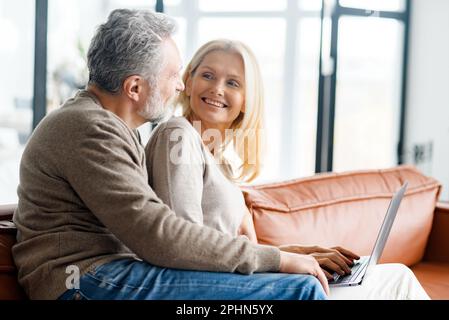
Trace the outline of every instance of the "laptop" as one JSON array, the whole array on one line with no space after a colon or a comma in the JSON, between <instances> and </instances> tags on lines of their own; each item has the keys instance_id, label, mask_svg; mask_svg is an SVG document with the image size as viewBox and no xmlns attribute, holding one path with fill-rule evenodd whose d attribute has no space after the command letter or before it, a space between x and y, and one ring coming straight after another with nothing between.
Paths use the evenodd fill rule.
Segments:
<instances>
[{"instance_id":1,"label":"laptop","mask_svg":"<svg viewBox=\"0 0 449 320\"><path fill-rule=\"evenodd\" d=\"M409 182L405 182L402 186L393 196L388 208L371 254L370 256L363 256L358 260L355 261L351 269L351 274L344 275L342 276L336 273L333 274L333 278L329 282L329 286L337 287L346 286L356 286L361 284L368 268L373 265L376 265L383 252L386 243L392 226L398 211L399 206Z\"/></svg>"}]
</instances>

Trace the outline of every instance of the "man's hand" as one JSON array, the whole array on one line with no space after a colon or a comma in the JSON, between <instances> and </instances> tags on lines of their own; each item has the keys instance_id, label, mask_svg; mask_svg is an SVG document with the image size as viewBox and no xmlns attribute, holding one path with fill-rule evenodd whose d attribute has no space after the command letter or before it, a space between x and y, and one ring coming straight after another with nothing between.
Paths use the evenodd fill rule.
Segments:
<instances>
[{"instance_id":1,"label":"man's hand","mask_svg":"<svg viewBox=\"0 0 449 320\"><path fill-rule=\"evenodd\" d=\"M257 244L258 243L257 238L257 237L251 213L246 209L244 216L238 230L238 234L246 236L250 241Z\"/></svg>"},{"instance_id":2,"label":"man's hand","mask_svg":"<svg viewBox=\"0 0 449 320\"><path fill-rule=\"evenodd\" d=\"M297 254L281 251L281 257L280 272L284 273L299 274L309 274L317 277L320 282L321 283L326 294L329 295L329 287L328 282L325 275L323 271L320 267L317 261L313 257L309 255Z\"/></svg>"},{"instance_id":3,"label":"man's hand","mask_svg":"<svg viewBox=\"0 0 449 320\"><path fill-rule=\"evenodd\" d=\"M346 249L340 247L326 248L318 246L283 245L279 247L280 250L299 254L305 254L313 256L322 268L324 273L328 279L333 279L332 275L326 270L336 272L341 275L349 274L351 272L350 268L353 264L353 260L357 260L361 257Z\"/></svg>"}]
</instances>

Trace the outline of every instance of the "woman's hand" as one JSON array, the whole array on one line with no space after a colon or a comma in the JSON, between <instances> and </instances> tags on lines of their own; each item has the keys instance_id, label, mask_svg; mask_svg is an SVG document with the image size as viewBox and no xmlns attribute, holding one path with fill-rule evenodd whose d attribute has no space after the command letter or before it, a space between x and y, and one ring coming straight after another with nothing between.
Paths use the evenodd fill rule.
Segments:
<instances>
[{"instance_id":1,"label":"woman's hand","mask_svg":"<svg viewBox=\"0 0 449 320\"><path fill-rule=\"evenodd\" d=\"M321 267L323 271L328 279L333 279L332 275L326 270L336 272L341 275L348 274L352 271L350 268L353 264L353 260L357 260L361 257L348 250L341 247L325 248L318 246L285 245L279 247L280 250L293 253L310 255L314 257Z\"/></svg>"},{"instance_id":2,"label":"woman's hand","mask_svg":"<svg viewBox=\"0 0 449 320\"><path fill-rule=\"evenodd\" d=\"M247 209L242 220L242 221L238 230L238 234L246 236L250 241L257 244L257 237L254 226L251 214Z\"/></svg>"},{"instance_id":3,"label":"woman's hand","mask_svg":"<svg viewBox=\"0 0 449 320\"><path fill-rule=\"evenodd\" d=\"M280 272L284 273L297 274L309 274L317 277L323 287L326 294L329 295L329 287L328 282L324 273L317 261L313 257L309 255L299 254L295 254L283 251L281 251L281 257Z\"/></svg>"}]
</instances>

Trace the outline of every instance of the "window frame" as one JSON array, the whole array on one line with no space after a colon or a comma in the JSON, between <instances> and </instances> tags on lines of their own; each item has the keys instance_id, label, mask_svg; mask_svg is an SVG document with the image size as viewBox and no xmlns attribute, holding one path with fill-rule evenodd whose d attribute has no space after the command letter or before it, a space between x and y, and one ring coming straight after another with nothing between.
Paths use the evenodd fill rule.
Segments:
<instances>
[{"instance_id":1,"label":"window frame","mask_svg":"<svg viewBox=\"0 0 449 320\"><path fill-rule=\"evenodd\" d=\"M333 71L329 74L325 74L323 58L323 26L326 13L326 0L322 0L321 25L320 71L317 128L316 164L315 169L316 173L327 172L333 171L333 160L334 138L335 116L336 90L337 85L338 57L338 37L339 19L344 16L371 17L374 10L353 8L340 6L340 0L336 1L334 10L330 15L332 28L331 33L330 56L333 62ZM404 34L402 68L399 119L399 139L397 147L397 164L404 164L404 138L405 134L406 100L409 41L409 31L411 4L410 0L405 0L405 8L403 12L380 11L376 11L376 17L393 19L401 21L404 25Z\"/></svg>"}]
</instances>

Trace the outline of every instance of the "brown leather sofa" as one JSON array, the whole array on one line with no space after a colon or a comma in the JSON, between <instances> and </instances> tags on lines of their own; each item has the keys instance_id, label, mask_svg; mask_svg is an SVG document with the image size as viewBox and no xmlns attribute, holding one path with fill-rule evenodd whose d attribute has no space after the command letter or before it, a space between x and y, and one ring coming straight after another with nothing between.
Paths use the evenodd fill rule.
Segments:
<instances>
[{"instance_id":1,"label":"brown leather sofa","mask_svg":"<svg viewBox=\"0 0 449 320\"><path fill-rule=\"evenodd\" d=\"M26 299L26 295L18 283L17 278L17 270L13 261L11 252L11 248L16 241L15 238L17 230L11 221L16 205L1 205L0 208L0 300L17 300Z\"/></svg>"},{"instance_id":2,"label":"brown leather sofa","mask_svg":"<svg viewBox=\"0 0 449 320\"><path fill-rule=\"evenodd\" d=\"M432 299L449 299L449 203L437 202L441 187L439 182L422 174L412 166L399 166L390 169L321 174L305 178L277 183L245 187L243 189L247 206L252 214L259 243L278 245L296 243L329 247L338 246L345 247L361 255L370 255L371 251L392 196L406 180L409 184L379 263L402 263L410 267Z\"/></svg>"},{"instance_id":3,"label":"brown leather sofa","mask_svg":"<svg viewBox=\"0 0 449 320\"><path fill-rule=\"evenodd\" d=\"M405 180L409 181L409 187L403 200L383 255L380 262L400 262L410 266L429 295L434 299L449 299L449 203L437 203L441 185L436 180L426 177L410 166L403 166L385 170L358 171L340 174L324 174L302 179L243 188L245 199L253 217L259 242L273 244L301 243L328 246L340 245L349 248L362 255L369 254L392 194ZM17 271L11 255L11 248L15 241L16 230L11 220L16 205L0 206L0 300L11 299L27 299L17 280Z\"/></svg>"}]
</instances>

